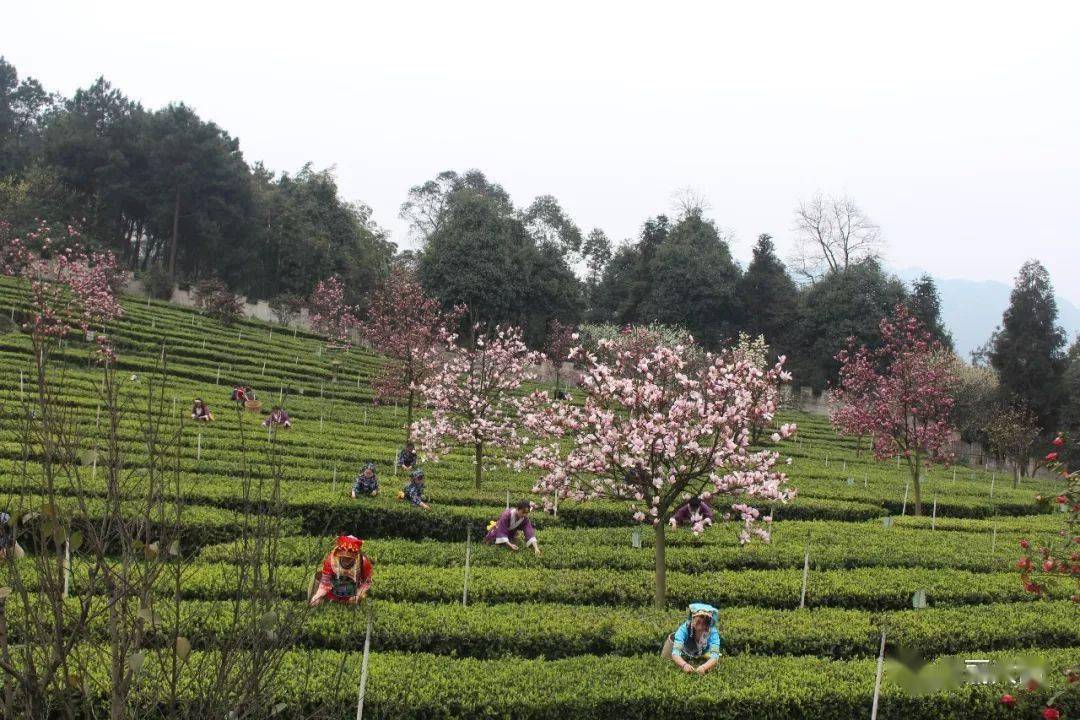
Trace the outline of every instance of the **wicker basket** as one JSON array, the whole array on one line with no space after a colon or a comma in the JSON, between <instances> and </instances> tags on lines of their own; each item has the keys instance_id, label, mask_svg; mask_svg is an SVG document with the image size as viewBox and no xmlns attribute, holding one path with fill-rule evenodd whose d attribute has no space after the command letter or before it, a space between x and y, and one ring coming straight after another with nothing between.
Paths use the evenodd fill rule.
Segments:
<instances>
[{"instance_id":1,"label":"wicker basket","mask_svg":"<svg viewBox=\"0 0 1080 720\"><path fill-rule=\"evenodd\" d=\"M248 412L257 413L261 412L262 406L261 401L257 400L249 400L245 402L245 408Z\"/></svg>"}]
</instances>

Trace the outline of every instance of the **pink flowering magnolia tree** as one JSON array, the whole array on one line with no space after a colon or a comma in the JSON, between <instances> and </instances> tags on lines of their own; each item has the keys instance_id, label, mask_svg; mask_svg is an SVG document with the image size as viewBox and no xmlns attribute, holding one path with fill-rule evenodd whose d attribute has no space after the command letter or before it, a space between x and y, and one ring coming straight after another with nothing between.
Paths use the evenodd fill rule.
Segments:
<instances>
[{"instance_id":1,"label":"pink flowering magnolia tree","mask_svg":"<svg viewBox=\"0 0 1080 720\"><path fill-rule=\"evenodd\" d=\"M524 416L531 412L541 393L525 397L515 395L525 379L528 367L541 361L542 354L530 351L523 341L521 329L496 327L493 332L477 336L474 349L452 349L441 367L420 386L420 395L432 411L432 417L413 423L413 435L426 455L436 459L455 447L470 447L474 452L476 488L481 488L485 456L500 455L505 459L523 447L525 437L517 430Z\"/></svg>"},{"instance_id":2,"label":"pink flowering magnolia tree","mask_svg":"<svg viewBox=\"0 0 1080 720\"><path fill-rule=\"evenodd\" d=\"M879 326L883 342L875 351L865 347L856 348L853 340L835 358L840 362L839 385L832 392L831 420L841 435L874 437L873 450L877 459L882 460L899 455L906 460L914 491L915 515L922 515L921 476L923 468L934 463L950 463L952 459L949 448L951 436L950 413L953 404L952 389L956 382L954 365L944 348L904 306L898 304L891 317L882 318Z\"/></svg>"},{"instance_id":3,"label":"pink flowering magnolia tree","mask_svg":"<svg viewBox=\"0 0 1080 720\"><path fill-rule=\"evenodd\" d=\"M113 253L85 252L78 243L79 232L68 225L62 249L52 252L55 245L50 228L43 223L28 239L42 249L36 253L20 238L10 238L4 243L0 272L22 278L27 284L29 313L24 329L30 331L38 361L43 360L51 347L77 329L87 338L94 331L95 353L105 362L115 359L114 349L104 331L106 324L122 316L123 311L118 299L123 274Z\"/></svg>"},{"instance_id":4,"label":"pink flowering magnolia tree","mask_svg":"<svg viewBox=\"0 0 1080 720\"><path fill-rule=\"evenodd\" d=\"M780 455L772 451L750 451L753 425L774 415L777 393L764 391L791 378L782 368L783 358L774 366L762 371L744 356L733 353L714 355L683 345L657 345L645 353L630 333L627 342L601 340L595 354L578 347L572 354L583 366L580 388L585 392L585 404L554 403L527 416L526 427L541 439L525 457L525 463L546 471L533 490L555 499L633 498L630 510L639 522L649 520L655 527L655 601L658 608L666 606L665 527L670 515L688 494L697 495L719 507L725 519L741 520L740 541L746 543L755 535L768 540L768 528L756 525L761 512L751 504L756 500L782 504L794 495L785 475L775 468ZM795 425L783 425L771 437L775 443L795 432ZM698 534L704 529L700 521L692 530Z\"/></svg>"},{"instance_id":5,"label":"pink flowering magnolia tree","mask_svg":"<svg viewBox=\"0 0 1080 720\"><path fill-rule=\"evenodd\" d=\"M414 409L420 388L438 370L443 352L454 340L448 328L454 327L464 312L464 307L457 307L449 313L443 311L438 301L426 295L412 272L404 268L395 268L379 291L373 294L367 320L360 324L362 336L387 359L377 372L372 384L376 399L383 401L404 401L407 409L405 442L411 438Z\"/></svg>"},{"instance_id":6,"label":"pink flowering magnolia tree","mask_svg":"<svg viewBox=\"0 0 1080 720\"><path fill-rule=\"evenodd\" d=\"M309 301L309 317L313 330L328 337L328 343L338 347L348 347L350 343L350 331L360 325L356 308L345 303L345 291L341 280L335 275L317 283Z\"/></svg>"}]
</instances>

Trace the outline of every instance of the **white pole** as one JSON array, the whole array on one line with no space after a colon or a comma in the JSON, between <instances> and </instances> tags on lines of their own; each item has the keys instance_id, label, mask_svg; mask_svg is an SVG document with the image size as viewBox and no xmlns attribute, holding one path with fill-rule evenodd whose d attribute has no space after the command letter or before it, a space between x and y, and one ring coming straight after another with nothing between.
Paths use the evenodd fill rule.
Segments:
<instances>
[{"instance_id":1,"label":"white pole","mask_svg":"<svg viewBox=\"0 0 1080 720\"><path fill-rule=\"evenodd\" d=\"M69 594L70 576L71 572L70 555L70 540L65 540L63 571L64 575L63 588L63 597L67 598Z\"/></svg>"},{"instance_id":2,"label":"white pole","mask_svg":"<svg viewBox=\"0 0 1080 720\"><path fill-rule=\"evenodd\" d=\"M363 707L367 678L370 647L370 641L372 622L371 612L369 611L363 654L360 683L359 687L356 720L362 720L363 712Z\"/></svg>"},{"instance_id":3,"label":"white pole","mask_svg":"<svg viewBox=\"0 0 1080 720\"><path fill-rule=\"evenodd\" d=\"M470 571L471 555L471 524L467 526L467 542L464 571L463 596L462 603L463 607L467 606L468 594L468 587Z\"/></svg>"},{"instance_id":4,"label":"white pole","mask_svg":"<svg viewBox=\"0 0 1080 720\"><path fill-rule=\"evenodd\" d=\"M931 528L932 531L935 530L936 524L936 509L937 505L936 496L936 491L935 491L933 499L932 517Z\"/></svg>"},{"instance_id":5,"label":"white pole","mask_svg":"<svg viewBox=\"0 0 1080 720\"><path fill-rule=\"evenodd\" d=\"M262 366L262 370L261 375L265 376L266 364L266 360L264 359Z\"/></svg>"},{"instance_id":6,"label":"white pole","mask_svg":"<svg viewBox=\"0 0 1080 720\"><path fill-rule=\"evenodd\" d=\"M906 513L906 505L908 496L910 481L909 479L905 484L905 490L903 500L902 511L901 515L904 516Z\"/></svg>"},{"instance_id":7,"label":"white pole","mask_svg":"<svg viewBox=\"0 0 1080 720\"><path fill-rule=\"evenodd\" d=\"M828 463L829 461L827 453L824 458L824 463L825 467L828 467Z\"/></svg>"},{"instance_id":8,"label":"white pole","mask_svg":"<svg viewBox=\"0 0 1080 720\"><path fill-rule=\"evenodd\" d=\"M336 495L336 489L337 473L338 469L335 465L333 472L333 477L332 490Z\"/></svg>"},{"instance_id":9,"label":"white pole","mask_svg":"<svg viewBox=\"0 0 1080 720\"><path fill-rule=\"evenodd\" d=\"M804 563L801 594L799 607L801 609L805 608L805 601L807 588L809 567L809 555L810 533L808 533L804 554Z\"/></svg>"},{"instance_id":10,"label":"white pole","mask_svg":"<svg viewBox=\"0 0 1080 720\"><path fill-rule=\"evenodd\" d=\"M238 330L238 341L241 341L242 339L242 330Z\"/></svg>"},{"instance_id":11,"label":"white pole","mask_svg":"<svg viewBox=\"0 0 1080 720\"><path fill-rule=\"evenodd\" d=\"M215 382L216 386L220 381L220 376L221 368L220 363L217 368L217 370Z\"/></svg>"},{"instance_id":12,"label":"white pole","mask_svg":"<svg viewBox=\"0 0 1080 720\"><path fill-rule=\"evenodd\" d=\"M283 387L279 387L279 405L283 403Z\"/></svg>"},{"instance_id":13,"label":"white pole","mask_svg":"<svg viewBox=\"0 0 1080 720\"><path fill-rule=\"evenodd\" d=\"M900 466L900 457L898 454L896 457L896 465L898 469Z\"/></svg>"},{"instance_id":14,"label":"white pole","mask_svg":"<svg viewBox=\"0 0 1080 720\"><path fill-rule=\"evenodd\" d=\"M100 401L97 406L95 424L95 428L98 428L100 425Z\"/></svg>"},{"instance_id":15,"label":"white pole","mask_svg":"<svg viewBox=\"0 0 1080 720\"><path fill-rule=\"evenodd\" d=\"M842 467L843 472L846 472L847 468L847 463L845 458L843 461L843 469Z\"/></svg>"},{"instance_id":16,"label":"white pole","mask_svg":"<svg viewBox=\"0 0 1080 720\"><path fill-rule=\"evenodd\" d=\"M996 523L992 526L992 533L991 548L990 552L991 556L991 568L994 564L994 554L996 547L996 536L997 532Z\"/></svg>"},{"instance_id":17,"label":"white pole","mask_svg":"<svg viewBox=\"0 0 1080 720\"><path fill-rule=\"evenodd\" d=\"M177 398L178 397L174 396L172 406L172 415L176 417L177 411Z\"/></svg>"},{"instance_id":18,"label":"white pole","mask_svg":"<svg viewBox=\"0 0 1080 720\"><path fill-rule=\"evenodd\" d=\"M993 498L994 490L994 486L996 478L996 474L995 472L992 476L990 487L990 500L994 499Z\"/></svg>"},{"instance_id":19,"label":"white pole","mask_svg":"<svg viewBox=\"0 0 1080 720\"><path fill-rule=\"evenodd\" d=\"M321 413L320 412L319 427L320 431L322 431L323 427L323 417Z\"/></svg>"},{"instance_id":20,"label":"white pole","mask_svg":"<svg viewBox=\"0 0 1080 720\"><path fill-rule=\"evenodd\" d=\"M367 408L364 409L363 424L366 425L367 423L367 412L368 414Z\"/></svg>"},{"instance_id":21,"label":"white pole","mask_svg":"<svg viewBox=\"0 0 1080 720\"><path fill-rule=\"evenodd\" d=\"M20 370L19 376L20 388L20 395L24 395L25 391L24 390L24 372Z\"/></svg>"},{"instance_id":22,"label":"white pole","mask_svg":"<svg viewBox=\"0 0 1080 720\"><path fill-rule=\"evenodd\" d=\"M864 489L868 489L868 471L864 473Z\"/></svg>"},{"instance_id":23,"label":"white pole","mask_svg":"<svg viewBox=\"0 0 1080 720\"><path fill-rule=\"evenodd\" d=\"M510 507L510 493L509 488L506 492L506 509L508 510Z\"/></svg>"},{"instance_id":24,"label":"white pole","mask_svg":"<svg viewBox=\"0 0 1080 720\"><path fill-rule=\"evenodd\" d=\"M197 439L197 460L201 460L201 447L202 433L200 432Z\"/></svg>"},{"instance_id":25,"label":"white pole","mask_svg":"<svg viewBox=\"0 0 1080 720\"><path fill-rule=\"evenodd\" d=\"M273 331L273 327L271 326L269 330L269 337L268 339L272 340Z\"/></svg>"},{"instance_id":26,"label":"white pole","mask_svg":"<svg viewBox=\"0 0 1080 720\"><path fill-rule=\"evenodd\" d=\"M879 702L880 690L883 672L883 666L886 632L883 624L881 632L881 637L879 653L877 664L876 678L873 697L871 715L871 720L876 720Z\"/></svg>"},{"instance_id":27,"label":"white pole","mask_svg":"<svg viewBox=\"0 0 1080 720\"><path fill-rule=\"evenodd\" d=\"M96 480L97 460L97 450L95 447L92 468L92 480Z\"/></svg>"}]
</instances>

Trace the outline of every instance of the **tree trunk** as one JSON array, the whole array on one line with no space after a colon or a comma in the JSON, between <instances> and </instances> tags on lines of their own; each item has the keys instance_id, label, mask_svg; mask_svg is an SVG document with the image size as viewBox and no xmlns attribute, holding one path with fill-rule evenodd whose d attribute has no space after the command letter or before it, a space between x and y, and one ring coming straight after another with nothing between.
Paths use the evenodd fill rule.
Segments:
<instances>
[{"instance_id":1,"label":"tree trunk","mask_svg":"<svg viewBox=\"0 0 1080 720\"><path fill-rule=\"evenodd\" d=\"M665 535L666 523L666 513L661 513L655 531L654 549L655 553L655 586L654 605L657 610L666 610L666 539Z\"/></svg>"},{"instance_id":2,"label":"tree trunk","mask_svg":"<svg viewBox=\"0 0 1080 720\"><path fill-rule=\"evenodd\" d=\"M1019 488L1021 476L1021 469L1019 463L1013 462L1013 489Z\"/></svg>"},{"instance_id":3,"label":"tree trunk","mask_svg":"<svg viewBox=\"0 0 1080 720\"><path fill-rule=\"evenodd\" d=\"M483 448L483 444L478 441L475 445L475 488L480 490L482 481L482 468Z\"/></svg>"},{"instance_id":4,"label":"tree trunk","mask_svg":"<svg viewBox=\"0 0 1080 720\"><path fill-rule=\"evenodd\" d=\"M407 417L405 441L406 445L411 439L411 426L413 419L415 390L410 389L408 397L407 408Z\"/></svg>"},{"instance_id":5,"label":"tree trunk","mask_svg":"<svg viewBox=\"0 0 1080 720\"><path fill-rule=\"evenodd\" d=\"M921 470L920 456L916 452L914 462L910 465L912 474L912 483L914 491L914 503L915 507L914 516L922 516L921 489L921 484L920 480Z\"/></svg>"},{"instance_id":6,"label":"tree trunk","mask_svg":"<svg viewBox=\"0 0 1080 720\"><path fill-rule=\"evenodd\" d=\"M177 253L180 204L180 190L177 186L175 200L172 237L171 242L168 270L169 277L172 282L175 282L175 265Z\"/></svg>"}]
</instances>

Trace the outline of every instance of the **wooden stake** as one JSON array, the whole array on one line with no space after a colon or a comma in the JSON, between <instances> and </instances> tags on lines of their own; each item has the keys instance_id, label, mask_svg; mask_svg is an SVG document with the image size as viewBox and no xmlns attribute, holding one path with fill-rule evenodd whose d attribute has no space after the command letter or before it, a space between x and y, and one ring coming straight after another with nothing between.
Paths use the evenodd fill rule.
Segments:
<instances>
[{"instance_id":1,"label":"wooden stake","mask_svg":"<svg viewBox=\"0 0 1080 720\"><path fill-rule=\"evenodd\" d=\"M468 588L470 571L471 555L471 523L467 527L467 541L465 561L464 572L463 595L462 603L463 607L467 606L468 596Z\"/></svg>"},{"instance_id":2,"label":"wooden stake","mask_svg":"<svg viewBox=\"0 0 1080 720\"><path fill-rule=\"evenodd\" d=\"M809 559L810 533L808 532L804 555L804 563L802 583L802 588L799 609L805 608L805 601L807 589L809 566Z\"/></svg>"},{"instance_id":3,"label":"wooden stake","mask_svg":"<svg viewBox=\"0 0 1080 720\"><path fill-rule=\"evenodd\" d=\"M994 491L994 486L996 478L996 472L992 476L990 487L990 499L992 502Z\"/></svg>"},{"instance_id":4,"label":"wooden stake","mask_svg":"<svg viewBox=\"0 0 1080 720\"><path fill-rule=\"evenodd\" d=\"M881 683L882 679L886 632L884 624L881 630L881 636L873 698L872 703L871 720L877 720Z\"/></svg>"},{"instance_id":5,"label":"wooden stake","mask_svg":"<svg viewBox=\"0 0 1080 720\"><path fill-rule=\"evenodd\" d=\"M358 697L356 720L362 720L364 699L366 687L370 646L370 642L372 623L372 617L369 609L368 615L366 632L364 646Z\"/></svg>"},{"instance_id":6,"label":"wooden stake","mask_svg":"<svg viewBox=\"0 0 1080 720\"><path fill-rule=\"evenodd\" d=\"M936 494L936 490L933 497L932 519L931 524L931 530L934 531L936 526L936 509L937 505Z\"/></svg>"},{"instance_id":7,"label":"wooden stake","mask_svg":"<svg viewBox=\"0 0 1080 720\"><path fill-rule=\"evenodd\" d=\"M902 512L901 514L903 517L906 513L906 507L909 489L910 483L909 479L905 484L905 490L904 494L902 508Z\"/></svg>"}]
</instances>

